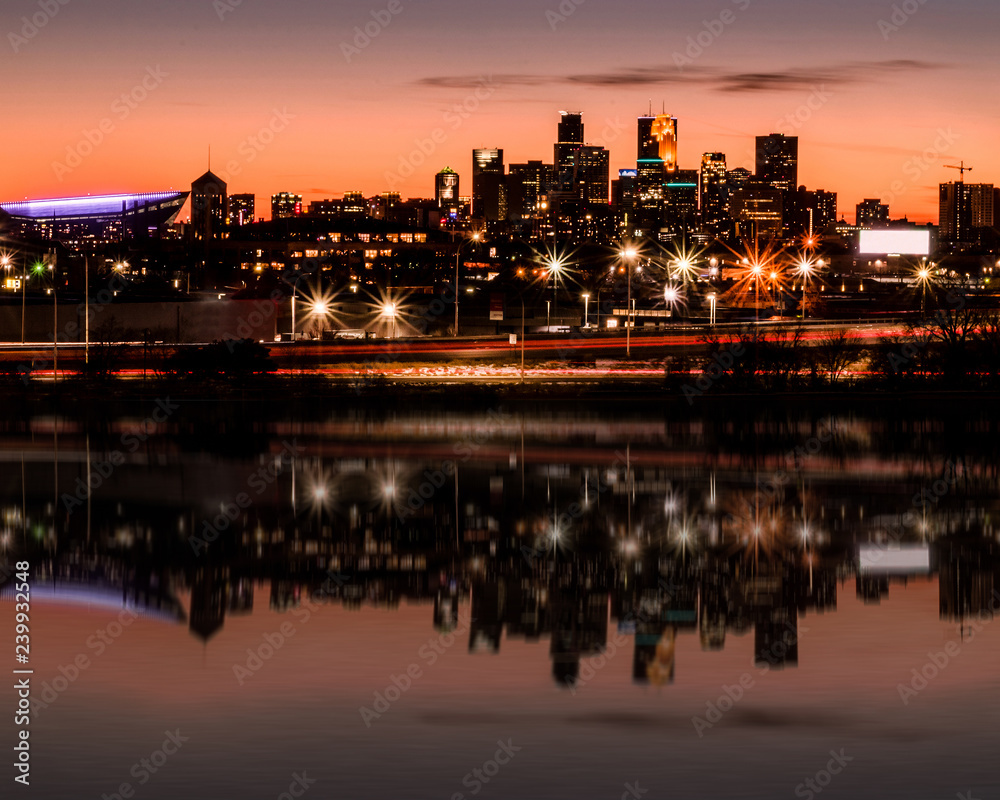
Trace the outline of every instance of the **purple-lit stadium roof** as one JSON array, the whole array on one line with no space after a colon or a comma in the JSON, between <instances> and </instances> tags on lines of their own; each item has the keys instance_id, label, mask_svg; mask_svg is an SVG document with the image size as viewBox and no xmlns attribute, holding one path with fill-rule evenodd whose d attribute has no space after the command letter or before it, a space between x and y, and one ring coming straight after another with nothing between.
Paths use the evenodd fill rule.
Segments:
<instances>
[{"instance_id":1,"label":"purple-lit stadium roof","mask_svg":"<svg viewBox=\"0 0 1000 800\"><path fill-rule=\"evenodd\" d=\"M0 208L15 219L32 220L57 220L114 218L125 212L141 212L173 210L176 215L188 197L188 192L171 191L154 193L128 194L35 200L0 203Z\"/></svg>"}]
</instances>

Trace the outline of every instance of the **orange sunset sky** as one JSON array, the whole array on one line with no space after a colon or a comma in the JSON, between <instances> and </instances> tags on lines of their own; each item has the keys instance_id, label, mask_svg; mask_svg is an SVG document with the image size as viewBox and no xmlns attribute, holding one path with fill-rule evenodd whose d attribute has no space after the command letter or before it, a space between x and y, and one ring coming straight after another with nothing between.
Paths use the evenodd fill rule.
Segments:
<instances>
[{"instance_id":1,"label":"orange sunset sky","mask_svg":"<svg viewBox=\"0 0 1000 800\"><path fill-rule=\"evenodd\" d=\"M975 170L966 180L992 183L1000 171L995 144L998 113L992 90L1000 56L991 41L1000 12L989 0L890 3L753 0L716 0L710 3L586 0L489 3L478 0L347 0L343 2L235 0L45 2L13 0L4 4L0 47L7 111L0 133L5 162L2 200L186 187L205 170L211 146L213 170L229 179L229 191L256 193L258 216L269 216L269 195L280 190L304 194L306 202L358 189L369 195L392 188L406 197L433 197L433 174L446 165L461 173L463 195L471 190L471 148L502 146L506 162L551 158L559 110L583 111L587 138L610 148L612 172L635 165L636 117L652 107L678 116L680 167L697 168L703 151L725 151L730 167L753 167L753 136L777 131L800 136L800 184L839 192L839 214L853 221L855 204L868 196L890 201L892 217L937 222L937 184L959 177L944 164L971 163ZM430 155L410 159L421 140ZM373 38L357 38L366 25Z\"/></svg>"}]
</instances>

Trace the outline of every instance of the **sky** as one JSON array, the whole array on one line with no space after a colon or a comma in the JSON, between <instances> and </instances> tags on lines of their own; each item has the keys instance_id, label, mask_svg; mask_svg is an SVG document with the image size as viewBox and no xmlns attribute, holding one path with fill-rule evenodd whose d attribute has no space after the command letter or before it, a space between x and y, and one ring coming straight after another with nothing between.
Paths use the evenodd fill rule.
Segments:
<instances>
[{"instance_id":1,"label":"sky","mask_svg":"<svg viewBox=\"0 0 1000 800\"><path fill-rule=\"evenodd\" d=\"M636 118L652 108L678 117L680 167L695 169L705 151L726 152L730 167L753 167L753 137L775 131L800 137L799 184L838 192L840 213L852 221L855 203L872 196L889 202L892 217L937 222L937 184L959 177L945 164L972 163L971 181L993 183L1000 175L1000 159L993 141L999 114L989 95L1000 61L993 39L1000 9L992 0L911 0L897 4L856 0L714 0L684 3L643 0L362 0L265 2L261 0L6 0L0 19L0 50L7 115L0 132L4 164L1 200L185 188L209 166L228 181L230 192L254 192L259 216L269 216L269 195L278 191L301 193L308 201L359 190L368 195L392 189L407 197L433 197L435 172L448 165L460 173L462 195L471 192L471 148L503 147L507 163L538 159L551 161L559 110L583 112L587 140L610 148L612 175L636 162Z\"/></svg>"}]
</instances>

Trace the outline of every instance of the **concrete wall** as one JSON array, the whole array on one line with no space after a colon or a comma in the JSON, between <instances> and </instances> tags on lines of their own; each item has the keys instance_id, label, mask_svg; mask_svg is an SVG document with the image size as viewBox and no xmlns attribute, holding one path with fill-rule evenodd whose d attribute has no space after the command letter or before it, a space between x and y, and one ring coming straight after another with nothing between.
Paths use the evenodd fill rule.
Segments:
<instances>
[{"instance_id":1,"label":"concrete wall","mask_svg":"<svg viewBox=\"0 0 1000 800\"><path fill-rule=\"evenodd\" d=\"M277 331L289 329L290 323L286 318L287 309L275 305L268 300L205 300L190 302L180 302L91 304L90 338L92 342L100 340L111 329L113 340L141 341L148 329L151 341L184 342L208 342L230 338L249 338L272 342ZM29 342L52 342L55 317L50 303L27 304L25 318L25 339ZM58 309L58 341L68 343L85 342L84 304L59 304ZM0 342L21 342L21 304L0 305Z\"/></svg>"}]
</instances>

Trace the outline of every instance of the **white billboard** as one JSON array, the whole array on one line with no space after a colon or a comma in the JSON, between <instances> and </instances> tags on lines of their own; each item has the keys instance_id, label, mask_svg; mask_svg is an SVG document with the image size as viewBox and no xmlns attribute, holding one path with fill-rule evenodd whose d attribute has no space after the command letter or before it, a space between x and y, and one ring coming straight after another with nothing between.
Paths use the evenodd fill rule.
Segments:
<instances>
[{"instance_id":1,"label":"white billboard","mask_svg":"<svg viewBox=\"0 0 1000 800\"><path fill-rule=\"evenodd\" d=\"M930 232L926 230L872 230L860 232L859 255L899 255L930 256Z\"/></svg>"},{"instance_id":2,"label":"white billboard","mask_svg":"<svg viewBox=\"0 0 1000 800\"><path fill-rule=\"evenodd\" d=\"M930 572L930 548L926 545L908 545L896 546L862 545L859 549L859 572L869 574L926 574Z\"/></svg>"}]
</instances>

